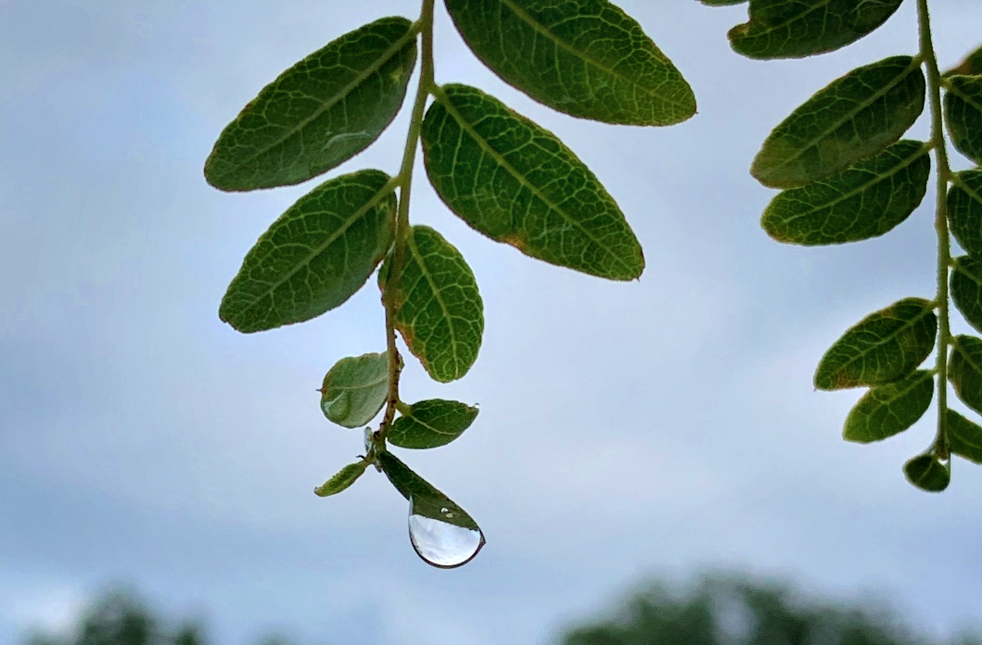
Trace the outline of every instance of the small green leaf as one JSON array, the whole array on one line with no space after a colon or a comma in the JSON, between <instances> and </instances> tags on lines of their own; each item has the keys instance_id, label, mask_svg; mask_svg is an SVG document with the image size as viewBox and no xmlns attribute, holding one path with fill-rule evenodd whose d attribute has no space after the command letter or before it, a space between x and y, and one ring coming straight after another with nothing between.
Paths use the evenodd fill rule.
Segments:
<instances>
[{"instance_id":1,"label":"small green leaf","mask_svg":"<svg viewBox=\"0 0 982 645\"><path fill-rule=\"evenodd\" d=\"M398 16L378 20L343 36L294 65L261 91L223 131L205 165L205 177L211 185L226 191L241 191L300 183L334 168L370 145L389 124L401 107L416 60L416 33L409 20Z\"/></svg>"},{"instance_id":2,"label":"small green leaf","mask_svg":"<svg viewBox=\"0 0 982 645\"><path fill-rule=\"evenodd\" d=\"M949 446L951 452L978 464L982 464L982 427L969 420L954 410L947 409L947 423Z\"/></svg>"},{"instance_id":3,"label":"small green leaf","mask_svg":"<svg viewBox=\"0 0 982 645\"><path fill-rule=\"evenodd\" d=\"M308 320L342 304L361 287L387 253L392 241L392 220L396 207L396 199L388 176L378 170L363 170L325 182L300 199L272 224L246 256L238 273L229 286L219 309L220 318L240 332L249 333Z\"/></svg>"},{"instance_id":4,"label":"small green leaf","mask_svg":"<svg viewBox=\"0 0 982 645\"><path fill-rule=\"evenodd\" d=\"M944 114L947 127L951 136L952 144L963 154L977 164L982 164L982 76L953 76L945 80L947 91L944 97Z\"/></svg>"},{"instance_id":5,"label":"small green leaf","mask_svg":"<svg viewBox=\"0 0 982 645\"><path fill-rule=\"evenodd\" d=\"M957 75L977 75L982 74L982 46L971 53L957 66L945 72L943 76L947 77Z\"/></svg>"},{"instance_id":6,"label":"small green leaf","mask_svg":"<svg viewBox=\"0 0 982 645\"><path fill-rule=\"evenodd\" d=\"M968 170L956 174L954 178L954 184L948 192L948 214L951 232L965 251L974 256L982 256L982 171L976 170Z\"/></svg>"},{"instance_id":7,"label":"small green leaf","mask_svg":"<svg viewBox=\"0 0 982 645\"><path fill-rule=\"evenodd\" d=\"M554 135L479 90L461 85L444 86L425 117L422 134L425 164L430 181L449 208L473 228L495 240L509 244L533 258L605 278L627 280L639 277L645 267L641 247L619 208L590 170Z\"/></svg>"},{"instance_id":8,"label":"small green leaf","mask_svg":"<svg viewBox=\"0 0 982 645\"><path fill-rule=\"evenodd\" d=\"M462 508L410 469L401 461L389 452L383 451L378 454L378 459L383 471L399 493L412 502L414 513L464 528L480 531L479 526Z\"/></svg>"},{"instance_id":9,"label":"small green leaf","mask_svg":"<svg viewBox=\"0 0 982 645\"><path fill-rule=\"evenodd\" d=\"M314 490L315 494L321 497L325 497L337 494L351 486L365 471L368 465L367 461L360 461L355 463L348 465L343 468L325 483Z\"/></svg>"},{"instance_id":10,"label":"small green leaf","mask_svg":"<svg viewBox=\"0 0 982 645\"><path fill-rule=\"evenodd\" d=\"M902 0L877 0L873 2L849 0L750 0L749 22L734 27L728 34L733 48L738 53L757 59L796 58L833 51L857 41L883 24L901 6Z\"/></svg>"},{"instance_id":11,"label":"small green leaf","mask_svg":"<svg viewBox=\"0 0 982 645\"><path fill-rule=\"evenodd\" d=\"M405 261L398 275L387 275L393 270L384 268L382 274L388 276L385 289L390 295L394 308L394 322L410 350L419 360L432 378L443 383L462 378L477 359L484 328L483 305L473 273L458 250L433 229L425 226L413 226L407 236Z\"/></svg>"},{"instance_id":12,"label":"small green leaf","mask_svg":"<svg viewBox=\"0 0 982 645\"><path fill-rule=\"evenodd\" d=\"M777 188L789 188L820 180L848 168L857 162L877 154L898 140L922 112L925 98L925 80L918 61L908 56L896 56L853 70L821 90L797 109L770 134L754 161L751 173L764 185Z\"/></svg>"},{"instance_id":13,"label":"small green leaf","mask_svg":"<svg viewBox=\"0 0 982 645\"><path fill-rule=\"evenodd\" d=\"M960 335L954 338L951 359L949 367L949 379L956 393L962 401L976 412L982 413L982 339L966 335Z\"/></svg>"},{"instance_id":14,"label":"small green leaf","mask_svg":"<svg viewBox=\"0 0 982 645\"><path fill-rule=\"evenodd\" d=\"M347 357L338 361L325 375L321 392L321 407L324 414L330 421L347 428L354 428L366 425L377 415L386 401L388 390L388 375L389 361L386 353L369 353L356 357Z\"/></svg>"},{"instance_id":15,"label":"small green leaf","mask_svg":"<svg viewBox=\"0 0 982 645\"><path fill-rule=\"evenodd\" d=\"M905 476L911 484L920 489L929 492L943 492L950 483L950 463L942 463L934 454L923 454L909 460L904 467Z\"/></svg>"},{"instance_id":16,"label":"small green leaf","mask_svg":"<svg viewBox=\"0 0 982 645\"><path fill-rule=\"evenodd\" d=\"M951 298L968 322L978 331L982 331L982 260L968 256L963 256L955 258L950 280Z\"/></svg>"},{"instance_id":17,"label":"small green leaf","mask_svg":"<svg viewBox=\"0 0 982 645\"><path fill-rule=\"evenodd\" d=\"M472 423L479 413L479 409L460 402L434 399L417 402L407 408L391 427L387 436L388 441L398 447L414 449L434 448L448 444L461 435Z\"/></svg>"},{"instance_id":18,"label":"small green leaf","mask_svg":"<svg viewBox=\"0 0 982 645\"><path fill-rule=\"evenodd\" d=\"M605 0L445 0L447 10L465 41L477 57L506 82L551 108L570 115L615 124L648 125L669 125L689 119L696 111L695 97L680 73L644 32L637 22L616 6Z\"/></svg>"},{"instance_id":19,"label":"small green leaf","mask_svg":"<svg viewBox=\"0 0 982 645\"><path fill-rule=\"evenodd\" d=\"M868 239L884 234L905 220L921 202L926 191L931 165L928 146L920 142L905 140L895 144L879 155L827 179L782 192L774 198L763 214L762 226L771 237L780 242L807 245L838 244Z\"/></svg>"},{"instance_id":20,"label":"small green leaf","mask_svg":"<svg viewBox=\"0 0 982 645\"><path fill-rule=\"evenodd\" d=\"M883 385L897 381L911 374L931 352L935 344L937 321L931 302L918 298L906 298L870 315L848 330L824 355L815 373L815 384L818 389L835 390L865 385L870 386Z\"/></svg>"},{"instance_id":21,"label":"small green leaf","mask_svg":"<svg viewBox=\"0 0 982 645\"><path fill-rule=\"evenodd\" d=\"M934 387L933 374L928 371L918 371L910 376L893 383L872 388L863 396L850 412L845 423L843 434L844 440L865 443L882 440L897 434L907 429L923 416L930 405L933 395Z\"/></svg>"}]
</instances>

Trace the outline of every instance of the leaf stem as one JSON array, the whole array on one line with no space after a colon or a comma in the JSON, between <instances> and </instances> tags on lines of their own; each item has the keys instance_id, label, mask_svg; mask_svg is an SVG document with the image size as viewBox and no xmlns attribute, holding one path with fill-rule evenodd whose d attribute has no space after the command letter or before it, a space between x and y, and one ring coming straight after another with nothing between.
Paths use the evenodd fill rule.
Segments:
<instances>
[{"instance_id":1,"label":"leaf stem","mask_svg":"<svg viewBox=\"0 0 982 645\"><path fill-rule=\"evenodd\" d=\"M939 458L945 461L949 456L947 425L947 402L948 348L951 341L949 314L948 273L951 262L950 238L948 225L947 204L948 185L952 177L945 142L941 96L942 80L933 44L928 4L928 0L917 0L920 52L926 65L931 117L931 143L934 147L937 166L936 205L936 216L935 225L938 241L937 284L937 301L939 312L939 331L936 369L938 381L938 429L932 452Z\"/></svg>"},{"instance_id":2,"label":"leaf stem","mask_svg":"<svg viewBox=\"0 0 982 645\"><path fill-rule=\"evenodd\" d=\"M400 194L394 225L394 244L388 272L389 280L401 272L405 262L406 242L410 227L409 220L409 209L414 166L424 113L430 89L434 85L433 60L433 22L434 0L422 0L421 14L414 27L422 36L421 70L401 165L397 178ZM382 301L385 309L387 348L389 359L389 380L386 410L379 429L373 439L384 448L385 434L393 422L399 403L399 380L403 364L396 343L394 290L386 283L383 287Z\"/></svg>"}]
</instances>

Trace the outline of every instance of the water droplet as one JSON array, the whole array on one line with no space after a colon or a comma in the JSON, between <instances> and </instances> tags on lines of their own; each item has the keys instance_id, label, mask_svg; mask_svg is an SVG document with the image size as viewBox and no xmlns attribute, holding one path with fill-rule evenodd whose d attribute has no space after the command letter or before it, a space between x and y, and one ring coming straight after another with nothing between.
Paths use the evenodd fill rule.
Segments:
<instances>
[{"instance_id":1,"label":"water droplet","mask_svg":"<svg viewBox=\"0 0 982 645\"><path fill-rule=\"evenodd\" d=\"M417 554L427 563L438 568L455 568L467 563L474 558L485 544L485 538L481 530L456 525L446 521L414 512L412 499L410 499L409 534L412 545ZM448 519L455 517L454 513L442 507L439 512Z\"/></svg>"}]
</instances>

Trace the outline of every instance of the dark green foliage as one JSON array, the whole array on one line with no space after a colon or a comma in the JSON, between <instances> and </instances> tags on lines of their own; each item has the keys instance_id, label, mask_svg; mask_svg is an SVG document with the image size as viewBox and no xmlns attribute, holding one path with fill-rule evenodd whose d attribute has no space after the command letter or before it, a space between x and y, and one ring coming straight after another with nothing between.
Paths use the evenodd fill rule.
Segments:
<instances>
[{"instance_id":1,"label":"dark green foliage","mask_svg":"<svg viewBox=\"0 0 982 645\"><path fill-rule=\"evenodd\" d=\"M954 338L949 369L949 379L955 391L964 403L977 412L982 413L982 339L965 335L961 335Z\"/></svg>"},{"instance_id":2,"label":"dark green foliage","mask_svg":"<svg viewBox=\"0 0 982 645\"><path fill-rule=\"evenodd\" d=\"M882 440L906 430L924 415L932 400L934 391L934 376L932 372L922 370L896 382L872 388L865 394L851 411L846 420L843 435L845 440L863 443Z\"/></svg>"},{"instance_id":3,"label":"dark green foliage","mask_svg":"<svg viewBox=\"0 0 982 645\"><path fill-rule=\"evenodd\" d=\"M950 282L951 296L953 301L969 323L977 330L982 332L982 259L965 256L955 258Z\"/></svg>"},{"instance_id":4,"label":"dark green foliage","mask_svg":"<svg viewBox=\"0 0 982 645\"><path fill-rule=\"evenodd\" d=\"M967 157L977 163L982 163L982 76L952 76L946 80L947 91L944 98L945 121L951 136L952 144Z\"/></svg>"},{"instance_id":5,"label":"dark green foliage","mask_svg":"<svg viewBox=\"0 0 982 645\"><path fill-rule=\"evenodd\" d=\"M450 443L462 434L473 422L478 414L478 409L460 402L435 399L418 402L400 409L403 415L393 423L388 438L393 445L404 448L417 449L435 448Z\"/></svg>"},{"instance_id":6,"label":"dark green foliage","mask_svg":"<svg viewBox=\"0 0 982 645\"><path fill-rule=\"evenodd\" d=\"M982 464L982 427L968 419L954 410L948 409L946 414L947 418L949 445L951 452L977 464Z\"/></svg>"},{"instance_id":7,"label":"dark green foliage","mask_svg":"<svg viewBox=\"0 0 982 645\"><path fill-rule=\"evenodd\" d=\"M472 530L479 530L477 523L461 508L445 495L423 479L392 454L387 452L380 452L378 456L378 462L391 483L407 500L411 500L413 513Z\"/></svg>"},{"instance_id":8,"label":"dark green foliage","mask_svg":"<svg viewBox=\"0 0 982 645\"><path fill-rule=\"evenodd\" d=\"M904 473L911 484L927 492L943 492L950 483L950 462L943 462L933 453L919 455L909 460L904 466Z\"/></svg>"},{"instance_id":9,"label":"dark green foliage","mask_svg":"<svg viewBox=\"0 0 982 645\"><path fill-rule=\"evenodd\" d=\"M975 256L982 256L982 171L974 170L959 172L954 178L954 184L948 192L948 215L951 231L957 241L968 254Z\"/></svg>"}]
</instances>

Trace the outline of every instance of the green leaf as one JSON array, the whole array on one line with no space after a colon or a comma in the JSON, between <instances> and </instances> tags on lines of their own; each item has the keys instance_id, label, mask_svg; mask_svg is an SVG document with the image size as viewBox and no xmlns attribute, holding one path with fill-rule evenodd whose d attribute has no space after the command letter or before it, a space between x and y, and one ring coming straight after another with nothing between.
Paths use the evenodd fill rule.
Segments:
<instances>
[{"instance_id":1,"label":"green leaf","mask_svg":"<svg viewBox=\"0 0 982 645\"><path fill-rule=\"evenodd\" d=\"M337 494L351 486L365 471L368 465L367 461L360 461L355 463L348 465L343 468L325 483L314 490L315 494L321 497L325 497Z\"/></svg>"},{"instance_id":2,"label":"green leaf","mask_svg":"<svg viewBox=\"0 0 982 645\"><path fill-rule=\"evenodd\" d=\"M982 74L982 46L971 53L957 66L945 72L943 76L947 77L957 75L977 75Z\"/></svg>"},{"instance_id":3,"label":"green leaf","mask_svg":"<svg viewBox=\"0 0 982 645\"><path fill-rule=\"evenodd\" d=\"M363 170L325 182L296 202L262 236L246 256L237 276L232 281L222 301L219 312L220 318L239 331L248 333L308 320L342 304L361 287L387 253L392 241L392 220L397 206L389 176L377 170Z\"/></svg>"},{"instance_id":4,"label":"green leaf","mask_svg":"<svg viewBox=\"0 0 982 645\"><path fill-rule=\"evenodd\" d=\"M870 315L848 330L823 356L815 374L815 387L824 390L835 390L865 385L870 386L883 385L895 382L911 374L931 352L935 344L937 321L931 302L918 298L906 298Z\"/></svg>"},{"instance_id":5,"label":"green leaf","mask_svg":"<svg viewBox=\"0 0 982 645\"><path fill-rule=\"evenodd\" d=\"M717 7L718 6L726 6L740 4L747 2L749 0L700 0L701 3L707 6Z\"/></svg>"},{"instance_id":6,"label":"green leaf","mask_svg":"<svg viewBox=\"0 0 982 645\"><path fill-rule=\"evenodd\" d=\"M878 0L871 2L852 0L750 0L749 22L734 27L728 34L733 49L740 54L757 59L796 58L833 51L857 41L883 24L901 6L902 0Z\"/></svg>"},{"instance_id":7,"label":"green leaf","mask_svg":"<svg viewBox=\"0 0 982 645\"><path fill-rule=\"evenodd\" d=\"M383 471L396 489L408 500L412 501L414 513L454 525L473 530L481 530L476 522L458 505L410 469L401 461L389 452L383 451L378 454L378 459Z\"/></svg>"},{"instance_id":8,"label":"green leaf","mask_svg":"<svg viewBox=\"0 0 982 645\"><path fill-rule=\"evenodd\" d=\"M241 191L300 183L334 168L368 147L392 121L402 104L416 60L416 33L409 20L398 16L378 20L341 37L294 65L261 91L223 131L205 165L205 176L210 184L222 190Z\"/></svg>"},{"instance_id":9,"label":"green leaf","mask_svg":"<svg viewBox=\"0 0 982 645\"><path fill-rule=\"evenodd\" d=\"M789 188L820 180L848 168L858 161L874 156L898 140L922 112L925 98L925 80L918 61L908 56L896 56L853 70L821 90L797 109L770 134L754 161L751 173L764 185L779 188Z\"/></svg>"},{"instance_id":10,"label":"green leaf","mask_svg":"<svg viewBox=\"0 0 982 645\"><path fill-rule=\"evenodd\" d=\"M868 239L884 234L905 220L921 202L926 191L931 165L929 147L920 142L905 140L895 144L879 155L827 179L782 192L774 198L763 214L761 225L771 237L780 242L807 245L838 244Z\"/></svg>"},{"instance_id":11,"label":"green leaf","mask_svg":"<svg viewBox=\"0 0 982 645\"><path fill-rule=\"evenodd\" d=\"M422 134L425 164L430 181L449 208L475 229L497 241L510 244L531 257L593 275L618 280L638 278L645 267L641 247L617 205L590 170L553 134L509 109L499 101L474 88L460 85L445 85L425 117Z\"/></svg>"},{"instance_id":12,"label":"green leaf","mask_svg":"<svg viewBox=\"0 0 982 645\"><path fill-rule=\"evenodd\" d=\"M978 464L982 464L982 427L969 420L954 410L947 409L947 423L949 446L951 452Z\"/></svg>"},{"instance_id":13,"label":"green leaf","mask_svg":"<svg viewBox=\"0 0 982 645\"><path fill-rule=\"evenodd\" d=\"M955 259L950 281L951 298L968 322L978 331L982 331L982 260L968 256L962 256Z\"/></svg>"},{"instance_id":14,"label":"green leaf","mask_svg":"<svg viewBox=\"0 0 982 645\"><path fill-rule=\"evenodd\" d=\"M933 397L934 386L933 373L921 370L897 382L872 388L863 396L850 412L845 423L843 434L844 440L861 443L868 443L885 439L895 435L909 428L927 411Z\"/></svg>"},{"instance_id":15,"label":"green leaf","mask_svg":"<svg viewBox=\"0 0 982 645\"><path fill-rule=\"evenodd\" d=\"M321 392L321 407L324 414L331 421L346 428L354 428L366 425L378 414L386 400L388 392L389 361L386 353L370 353L355 357L347 357L338 361L325 375Z\"/></svg>"},{"instance_id":16,"label":"green leaf","mask_svg":"<svg viewBox=\"0 0 982 645\"><path fill-rule=\"evenodd\" d=\"M956 393L962 401L976 412L982 413L982 339L966 335L959 335L954 338L951 359L949 367L949 379Z\"/></svg>"},{"instance_id":17,"label":"green leaf","mask_svg":"<svg viewBox=\"0 0 982 645\"><path fill-rule=\"evenodd\" d=\"M419 360L432 378L443 383L462 378L474 363L478 355L484 328L483 305L473 273L458 250L433 229L425 226L413 226L407 237L405 262L397 274L388 275L396 269L385 267L379 277L387 282L384 288L394 305L394 323L411 351Z\"/></svg>"},{"instance_id":18,"label":"green leaf","mask_svg":"<svg viewBox=\"0 0 982 645\"><path fill-rule=\"evenodd\" d=\"M421 401L408 406L404 411L400 409L403 415L394 422L387 435L388 441L398 447L414 449L434 448L448 444L461 435L472 423L479 413L479 409L460 402L435 399Z\"/></svg>"},{"instance_id":19,"label":"green leaf","mask_svg":"<svg viewBox=\"0 0 982 645\"><path fill-rule=\"evenodd\" d=\"M957 173L954 177L954 184L949 191L947 196L948 204L948 214L951 232L965 251L974 256L982 256L982 171L976 170L969 170Z\"/></svg>"},{"instance_id":20,"label":"green leaf","mask_svg":"<svg viewBox=\"0 0 982 645\"><path fill-rule=\"evenodd\" d=\"M689 86L668 58L659 50L634 19L606 0L445 0L446 7L460 33L475 55L502 79L541 103L566 114L614 124L651 125L669 125L689 119L696 111L695 98Z\"/></svg>"},{"instance_id":21,"label":"green leaf","mask_svg":"<svg viewBox=\"0 0 982 645\"><path fill-rule=\"evenodd\" d=\"M909 460L904 467L905 476L911 484L920 489L929 492L943 492L950 483L950 462L945 464L932 454L923 454Z\"/></svg>"},{"instance_id":22,"label":"green leaf","mask_svg":"<svg viewBox=\"0 0 982 645\"><path fill-rule=\"evenodd\" d=\"M944 111L945 121L954 147L977 164L982 164L982 76L953 76L945 80L947 90L944 97Z\"/></svg>"}]
</instances>

